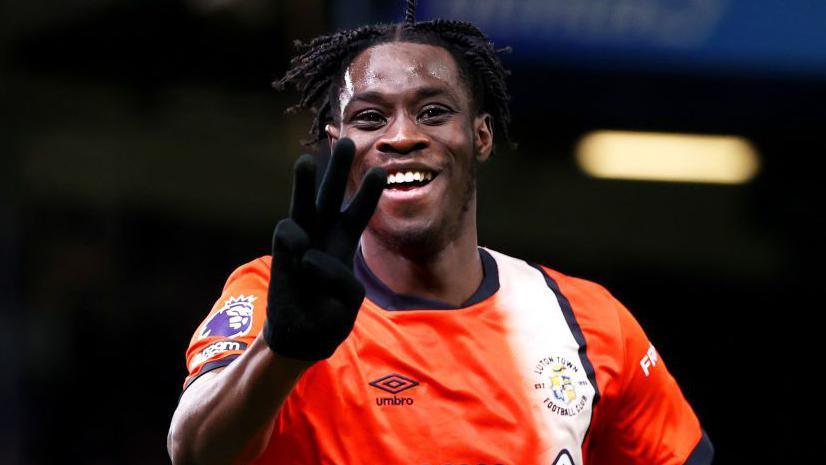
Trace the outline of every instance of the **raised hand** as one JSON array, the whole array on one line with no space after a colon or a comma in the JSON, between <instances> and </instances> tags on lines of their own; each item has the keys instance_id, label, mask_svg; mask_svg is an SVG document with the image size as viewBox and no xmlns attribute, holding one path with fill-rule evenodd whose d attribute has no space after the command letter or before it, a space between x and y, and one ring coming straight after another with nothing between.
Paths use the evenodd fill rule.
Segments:
<instances>
[{"instance_id":1,"label":"raised hand","mask_svg":"<svg viewBox=\"0 0 826 465\"><path fill-rule=\"evenodd\" d=\"M315 361L328 358L351 332L359 308L364 298L364 288L352 272L352 261L360 237L375 209L386 181L386 173L380 168L372 168L365 176L360 187L345 210L342 207L347 181L355 150L354 143L343 137L336 145L317 196L315 192L316 163L310 155L304 155L296 162L290 216L277 224L273 235L272 252L273 259L268 294L267 319L263 333L270 348L281 356L308 361Z\"/></svg>"}]
</instances>

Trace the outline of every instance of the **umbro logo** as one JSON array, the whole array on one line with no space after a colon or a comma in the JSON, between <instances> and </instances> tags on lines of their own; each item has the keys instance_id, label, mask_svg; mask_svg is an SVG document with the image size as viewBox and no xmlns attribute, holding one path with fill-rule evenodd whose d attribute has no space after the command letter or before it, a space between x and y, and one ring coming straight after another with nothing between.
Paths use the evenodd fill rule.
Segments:
<instances>
[{"instance_id":1,"label":"umbro logo","mask_svg":"<svg viewBox=\"0 0 826 465\"><path fill-rule=\"evenodd\" d=\"M395 395L401 392L419 385L419 382L399 374L391 374L375 380L369 383L371 386Z\"/></svg>"},{"instance_id":2,"label":"umbro logo","mask_svg":"<svg viewBox=\"0 0 826 465\"><path fill-rule=\"evenodd\" d=\"M395 395L419 385L419 382L405 376L398 374L391 374L375 380L369 383L371 386L394 395L391 397L377 397L375 400L377 405L381 407L386 406L406 406L415 404L413 397L402 397Z\"/></svg>"}]
</instances>

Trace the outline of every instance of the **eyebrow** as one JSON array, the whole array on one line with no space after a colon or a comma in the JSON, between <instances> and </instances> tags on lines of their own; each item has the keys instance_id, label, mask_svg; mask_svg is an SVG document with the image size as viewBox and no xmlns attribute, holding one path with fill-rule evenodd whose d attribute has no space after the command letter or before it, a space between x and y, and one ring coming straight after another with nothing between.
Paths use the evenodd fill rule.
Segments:
<instances>
[{"instance_id":1,"label":"eyebrow","mask_svg":"<svg viewBox=\"0 0 826 465\"><path fill-rule=\"evenodd\" d=\"M415 93L417 99L421 100L422 99L444 95L452 98L456 98L456 96L450 89L446 89L441 87L423 87L417 89Z\"/></svg>"},{"instance_id":2,"label":"eyebrow","mask_svg":"<svg viewBox=\"0 0 826 465\"><path fill-rule=\"evenodd\" d=\"M458 103L458 98L452 90L439 86L418 87L414 92L415 99L420 100L440 96L447 96ZM353 103L364 102L382 104L386 102L386 94L376 91L366 91L354 95L349 101L345 107L345 112Z\"/></svg>"}]
</instances>

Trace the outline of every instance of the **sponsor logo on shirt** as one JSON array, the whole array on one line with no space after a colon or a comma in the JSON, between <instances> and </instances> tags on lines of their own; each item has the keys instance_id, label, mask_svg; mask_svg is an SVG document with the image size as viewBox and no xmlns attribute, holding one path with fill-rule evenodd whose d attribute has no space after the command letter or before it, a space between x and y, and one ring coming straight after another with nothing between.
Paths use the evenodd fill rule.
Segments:
<instances>
[{"instance_id":1,"label":"sponsor logo on shirt","mask_svg":"<svg viewBox=\"0 0 826 465\"><path fill-rule=\"evenodd\" d=\"M203 328L199 334L199 339L207 337L220 336L229 338L242 336L248 333L252 325L252 318L254 307L253 302L258 298L253 295L245 296L242 294L237 297L231 297L225 301L221 309L217 312L205 323Z\"/></svg>"},{"instance_id":2,"label":"sponsor logo on shirt","mask_svg":"<svg viewBox=\"0 0 826 465\"><path fill-rule=\"evenodd\" d=\"M648 377L650 373L650 369L656 365L659 359L658 355L655 348L651 343L646 353L640 361L640 365L646 377Z\"/></svg>"},{"instance_id":3,"label":"sponsor logo on shirt","mask_svg":"<svg viewBox=\"0 0 826 465\"><path fill-rule=\"evenodd\" d=\"M192 368L200 364L216 355L227 352L244 350L247 348L247 344L242 341L230 340L221 340L208 345L200 352L194 356L191 364Z\"/></svg>"},{"instance_id":4,"label":"sponsor logo on shirt","mask_svg":"<svg viewBox=\"0 0 826 465\"><path fill-rule=\"evenodd\" d=\"M372 386L393 394L397 394L403 391L414 387L418 385L418 382L402 375L396 374L391 374L368 383Z\"/></svg>"},{"instance_id":5,"label":"sponsor logo on shirt","mask_svg":"<svg viewBox=\"0 0 826 465\"><path fill-rule=\"evenodd\" d=\"M549 411L562 416L576 416L587 406L588 402L587 376L578 364L572 362L562 356L551 356L542 358L536 365L534 371L538 378L534 385L534 389L543 393L544 397L542 403Z\"/></svg>"},{"instance_id":6,"label":"sponsor logo on shirt","mask_svg":"<svg viewBox=\"0 0 826 465\"><path fill-rule=\"evenodd\" d=\"M391 397L376 397L376 404L379 406L401 406L414 404L414 399L410 397L402 397L395 395L419 385L419 382L405 376L398 374L390 374L375 380L369 383L371 386L394 395Z\"/></svg>"}]
</instances>

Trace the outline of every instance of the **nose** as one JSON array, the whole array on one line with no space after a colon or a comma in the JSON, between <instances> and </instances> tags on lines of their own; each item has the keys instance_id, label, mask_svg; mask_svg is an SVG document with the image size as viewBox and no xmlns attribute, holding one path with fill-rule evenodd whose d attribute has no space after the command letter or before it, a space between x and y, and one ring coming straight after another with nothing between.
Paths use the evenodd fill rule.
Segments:
<instances>
[{"instance_id":1,"label":"nose","mask_svg":"<svg viewBox=\"0 0 826 465\"><path fill-rule=\"evenodd\" d=\"M401 117L396 119L388 127L378 142L377 149L381 152L399 154L406 154L426 148L429 143L429 138L421 132L419 126L408 117Z\"/></svg>"}]
</instances>

